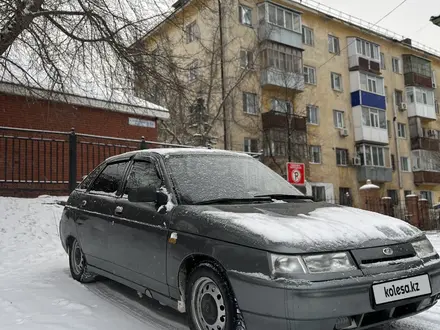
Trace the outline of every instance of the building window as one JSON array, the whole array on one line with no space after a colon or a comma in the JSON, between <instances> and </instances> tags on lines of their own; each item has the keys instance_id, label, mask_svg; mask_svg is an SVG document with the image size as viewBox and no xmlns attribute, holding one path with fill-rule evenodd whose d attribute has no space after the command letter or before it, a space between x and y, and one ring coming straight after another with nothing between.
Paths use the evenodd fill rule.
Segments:
<instances>
[{"instance_id":1,"label":"building window","mask_svg":"<svg viewBox=\"0 0 440 330\"><path fill-rule=\"evenodd\" d=\"M239 22L244 25L251 26L252 26L252 9L246 6L240 5L239 6Z\"/></svg>"},{"instance_id":2,"label":"building window","mask_svg":"<svg viewBox=\"0 0 440 330\"><path fill-rule=\"evenodd\" d=\"M352 199L351 192L350 188L339 187L339 204L342 205L348 206L352 206Z\"/></svg>"},{"instance_id":3,"label":"building window","mask_svg":"<svg viewBox=\"0 0 440 330\"><path fill-rule=\"evenodd\" d=\"M357 153L361 158L361 166L370 166L385 167L390 168L389 150L388 148L370 145L362 145L357 147Z\"/></svg>"},{"instance_id":4,"label":"building window","mask_svg":"<svg viewBox=\"0 0 440 330\"><path fill-rule=\"evenodd\" d=\"M336 164L339 166L347 166L348 164L348 150L346 149L341 149L337 148L336 151Z\"/></svg>"},{"instance_id":5,"label":"building window","mask_svg":"<svg viewBox=\"0 0 440 330\"><path fill-rule=\"evenodd\" d=\"M331 35L328 35L328 48L329 52L335 54L339 55L340 53L340 49L339 38Z\"/></svg>"},{"instance_id":6,"label":"building window","mask_svg":"<svg viewBox=\"0 0 440 330\"><path fill-rule=\"evenodd\" d=\"M381 51L380 55L380 59L381 69L384 70L386 69L386 65L384 52L383 54Z\"/></svg>"},{"instance_id":7,"label":"building window","mask_svg":"<svg viewBox=\"0 0 440 330\"><path fill-rule=\"evenodd\" d=\"M195 21L186 26L185 30L186 38L186 43L190 43L200 38L200 35L198 26Z\"/></svg>"},{"instance_id":8,"label":"building window","mask_svg":"<svg viewBox=\"0 0 440 330\"><path fill-rule=\"evenodd\" d=\"M298 32L301 32L301 19L299 14L286 10L280 7L275 6L269 3L268 7L269 15L269 23L291 30Z\"/></svg>"},{"instance_id":9,"label":"building window","mask_svg":"<svg viewBox=\"0 0 440 330\"><path fill-rule=\"evenodd\" d=\"M395 90L395 102L398 107L400 107L403 102L403 92L399 90Z\"/></svg>"},{"instance_id":10,"label":"building window","mask_svg":"<svg viewBox=\"0 0 440 330\"><path fill-rule=\"evenodd\" d=\"M394 73L401 73L401 69L400 60L399 58L393 57L392 60L392 69Z\"/></svg>"},{"instance_id":11,"label":"building window","mask_svg":"<svg viewBox=\"0 0 440 330\"><path fill-rule=\"evenodd\" d=\"M406 125L403 123L399 123L397 124L398 132L398 137L402 138L406 138Z\"/></svg>"},{"instance_id":12,"label":"building window","mask_svg":"<svg viewBox=\"0 0 440 330\"><path fill-rule=\"evenodd\" d=\"M333 113L334 124L335 128L339 128L340 129L345 127L344 112L342 111L334 110Z\"/></svg>"},{"instance_id":13,"label":"building window","mask_svg":"<svg viewBox=\"0 0 440 330\"><path fill-rule=\"evenodd\" d=\"M280 156L284 157L287 156L287 135L285 130L271 130L265 134L265 155L270 156Z\"/></svg>"},{"instance_id":14,"label":"building window","mask_svg":"<svg viewBox=\"0 0 440 330\"><path fill-rule=\"evenodd\" d=\"M326 201L325 187L323 186L312 186L312 195L315 201L317 202Z\"/></svg>"},{"instance_id":15,"label":"building window","mask_svg":"<svg viewBox=\"0 0 440 330\"><path fill-rule=\"evenodd\" d=\"M428 204L432 206L433 201L432 192L430 191L420 191L420 197L421 199L425 199L430 203Z\"/></svg>"},{"instance_id":16,"label":"building window","mask_svg":"<svg viewBox=\"0 0 440 330\"><path fill-rule=\"evenodd\" d=\"M407 157L400 157L400 165L401 171L405 172L409 172L410 170L409 162L409 158Z\"/></svg>"},{"instance_id":17,"label":"building window","mask_svg":"<svg viewBox=\"0 0 440 330\"><path fill-rule=\"evenodd\" d=\"M240 64L241 68L249 69L253 68L254 59L253 52L248 50L241 50L240 53Z\"/></svg>"},{"instance_id":18,"label":"building window","mask_svg":"<svg viewBox=\"0 0 440 330\"><path fill-rule=\"evenodd\" d=\"M342 77L340 74L331 72L331 86L333 90L342 91Z\"/></svg>"},{"instance_id":19,"label":"building window","mask_svg":"<svg viewBox=\"0 0 440 330\"><path fill-rule=\"evenodd\" d=\"M384 129L387 129L386 111L384 110L365 107L362 107L362 124L365 126Z\"/></svg>"},{"instance_id":20,"label":"building window","mask_svg":"<svg viewBox=\"0 0 440 330\"><path fill-rule=\"evenodd\" d=\"M289 72L302 73L302 53L300 50L290 47L275 43L269 43L266 49L264 49L262 53L263 59L263 64L265 68L274 68L282 71Z\"/></svg>"},{"instance_id":21,"label":"building window","mask_svg":"<svg viewBox=\"0 0 440 330\"><path fill-rule=\"evenodd\" d=\"M404 197L409 196L407 195L412 195L412 191L410 190L404 190Z\"/></svg>"},{"instance_id":22,"label":"building window","mask_svg":"<svg viewBox=\"0 0 440 330\"><path fill-rule=\"evenodd\" d=\"M320 164L321 162L321 147L319 146L310 146L310 163L316 164Z\"/></svg>"},{"instance_id":23,"label":"building window","mask_svg":"<svg viewBox=\"0 0 440 330\"><path fill-rule=\"evenodd\" d=\"M303 25L302 28L302 43L311 46L315 45L314 44L314 33L313 29L311 29Z\"/></svg>"},{"instance_id":24,"label":"building window","mask_svg":"<svg viewBox=\"0 0 440 330\"><path fill-rule=\"evenodd\" d=\"M304 66L303 71L304 71L304 75L305 83L307 84L311 84L315 85L316 83L316 69L313 67L308 66Z\"/></svg>"},{"instance_id":25,"label":"building window","mask_svg":"<svg viewBox=\"0 0 440 330\"><path fill-rule=\"evenodd\" d=\"M195 60L190 64L189 69L189 75L188 79L190 82L196 80L198 76L198 68L199 70L198 60Z\"/></svg>"},{"instance_id":26,"label":"building window","mask_svg":"<svg viewBox=\"0 0 440 330\"><path fill-rule=\"evenodd\" d=\"M379 60L379 46L377 45L362 39L356 39L356 45L357 53L365 57L370 58L375 60Z\"/></svg>"},{"instance_id":27,"label":"building window","mask_svg":"<svg viewBox=\"0 0 440 330\"><path fill-rule=\"evenodd\" d=\"M256 114L258 113L257 98L257 94L251 93L245 93L247 92L243 93L243 110L245 113L252 114Z\"/></svg>"},{"instance_id":28,"label":"building window","mask_svg":"<svg viewBox=\"0 0 440 330\"><path fill-rule=\"evenodd\" d=\"M316 106L312 105L308 105L306 106L307 116L307 122L308 124L319 125L319 108Z\"/></svg>"},{"instance_id":29,"label":"building window","mask_svg":"<svg viewBox=\"0 0 440 330\"><path fill-rule=\"evenodd\" d=\"M258 141L257 139L245 138L244 141L244 152L253 153L258 153Z\"/></svg>"},{"instance_id":30,"label":"building window","mask_svg":"<svg viewBox=\"0 0 440 330\"><path fill-rule=\"evenodd\" d=\"M361 90L367 91L373 93L381 95L384 95L384 79L376 76L370 75L364 73L360 73L360 84Z\"/></svg>"},{"instance_id":31,"label":"building window","mask_svg":"<svg viewBox=\"0 0 440 330\"><path fill-rule=\"evenodd\" d=\"M289 101L277 99L272 99L271 102L272 107L271 110L282 113L287 113L291 114L293 112L292 109L292 103Z\"/></svg>"}]
</instances>

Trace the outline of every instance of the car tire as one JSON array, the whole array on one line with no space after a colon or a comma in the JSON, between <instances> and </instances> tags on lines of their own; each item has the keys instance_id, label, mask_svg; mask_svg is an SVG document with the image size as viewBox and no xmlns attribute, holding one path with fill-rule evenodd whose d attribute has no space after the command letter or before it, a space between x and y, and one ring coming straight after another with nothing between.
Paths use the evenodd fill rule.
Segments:
<instances>
[{"instance_id":1,"label":"car tire","mask_svg":"<svg viewBox=\"0 0 440 330\"><path fill-rule=\"evenodd\" d=\"M227 279L225 275L217 265L210 263L201 263L193 270L189 276L186 288L186 302L189 325L191 330L232 330L239 329L238 324L240 318L238 317L236 301Z\"/></svg>"},{"instance_id":2,"label":"car tire","mask_svg":"<svg viewBox=\"0 0 440 330\"><path fill-rule=\"evenodd\" d=\"M87 263L83 252L78 240L74 238L69 247L69 263L70 271L72 278L82 283L90 283L96 281L96 275L92 274L87 271Z\"/></svg>"}]
</instances>

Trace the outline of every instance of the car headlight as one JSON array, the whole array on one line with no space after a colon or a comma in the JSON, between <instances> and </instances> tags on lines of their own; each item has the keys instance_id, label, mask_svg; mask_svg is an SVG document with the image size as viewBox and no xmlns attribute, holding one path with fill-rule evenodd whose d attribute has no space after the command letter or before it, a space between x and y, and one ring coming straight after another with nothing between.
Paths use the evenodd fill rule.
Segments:
<instances>
[{"instance_id":1,"label":"car headlight","mask_svg":"<svg viewBox=\"0 0 440 330\"><path fill-rule=\"evenodd\" d=\"M427 238L423 240L412 243L412 245L417 254L418 257L422 259L436 255L437 253L430 241Z\"/></svg>"},{"instance_id":2,"label":"car headlight","mask_svg":"<svg viewBox=\"0 0 440 330\"><path fill-rule=\"evenodd\" d=\"M306 268L303 261L301 257L297 256L289 256L271 255L272 269L272 274L275 276L279 275L298 274L306 274Z\"/></svg>"},{"instance_id":3,"label":"car headlight","mask_svg":"<svg viewBox=\"0 0 440 330\"><path fill-rule=\"evenodd\" d=\"M309 272L312 273L322 273L343 272L347 271L356 270L357 268L353 261L346 252L341 252L339 253L332 253L316 255L312 255L303 257L304 260Z\"/></svg>"},{"instance_id":4,"label":"car headlight","mask_svg":"<svg viewBox=\"0 0 440 330\"><path fill-rule=\"evenodd\" d=\"M272 274L275 276L294 274L317 273L323 273L342 272L356 270L357 268L347 252L340 252L338 253L329 253L316 255L298 256L289 256L271 255L271 260Z\"/></svg>"}]
</instances>

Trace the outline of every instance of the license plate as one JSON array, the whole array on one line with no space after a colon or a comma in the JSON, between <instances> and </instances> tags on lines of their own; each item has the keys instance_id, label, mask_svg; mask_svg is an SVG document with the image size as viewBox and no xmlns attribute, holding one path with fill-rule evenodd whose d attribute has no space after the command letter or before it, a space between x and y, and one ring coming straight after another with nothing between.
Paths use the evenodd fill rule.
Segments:
<instances>
[{"instance_id":1,"label":"license plate","mask_svg":"<svg viewBox=\"0 0 440 330\"><path fill-rule=\"evenodd\" d=\"M396 301L420 296L431 294L431 287L429 277L428 275L422 275L420 276L414 277L373 285L374 300L377 305Z\"/></svg>"}]
</instances>

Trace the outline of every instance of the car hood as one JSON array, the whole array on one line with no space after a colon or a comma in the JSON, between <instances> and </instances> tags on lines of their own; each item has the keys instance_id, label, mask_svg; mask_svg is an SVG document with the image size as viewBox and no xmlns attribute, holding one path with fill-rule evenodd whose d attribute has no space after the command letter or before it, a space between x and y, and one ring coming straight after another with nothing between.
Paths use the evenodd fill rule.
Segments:
<instances>
[{"instance_id":1,"label":"car hood","mask_svg":"<svg viewBox=\"0 0 440 330\"><path fill-rule=\"evenodd\" d=\"M325 203L302 202L292 203L274 203L206 206L179 206L174 210L170 227L174 230L191 233L201 236L278 253L301 253L344 250L394 244L411 240L424 235L419 229L401 220L376 213L354 208Z\"/></svg>"}]
</instances>

